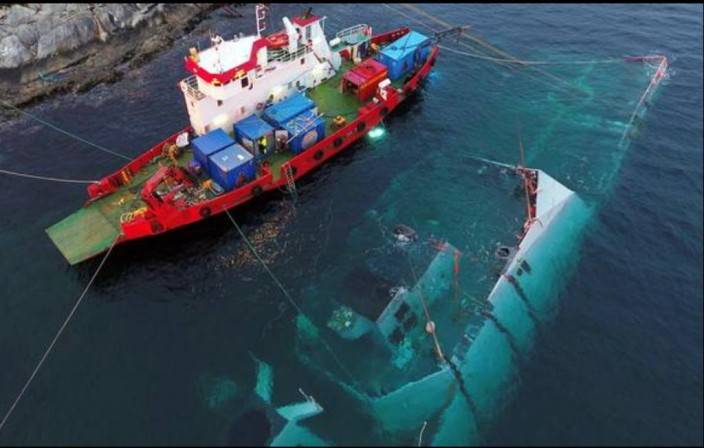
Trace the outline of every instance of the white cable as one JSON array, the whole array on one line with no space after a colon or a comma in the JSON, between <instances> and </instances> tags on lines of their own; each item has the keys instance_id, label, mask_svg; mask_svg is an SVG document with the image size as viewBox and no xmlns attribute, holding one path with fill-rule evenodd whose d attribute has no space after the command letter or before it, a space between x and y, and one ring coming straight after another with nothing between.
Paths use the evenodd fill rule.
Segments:
<instances>
[{"instance_id":1,"label":"white cable","mask_svg":"<svg viewBox=\"0 0 704 448\"><path fill-rule=\"evenodd\" d=\"M0 423L0 432L1 432L12 413L47 358L54 346L76 311L104 264L118 240L116 237L115 239L96 270L90 280L63 323L32 373L24 385L20 392Z\"/></svg>"},{"instance_id":2,"label":"white cable","mask_svg":"<svg viewBox=\"0 0 704 448\"><path fill-rule=\"evenodd\" d=\"M69 183L94 184L99 182L98 181L92 180L82 180L72 179L56 178L52 177L35 175L0 169L0 173L20 177L42 180L58 182Z\"/></svg>"}]
</instances>

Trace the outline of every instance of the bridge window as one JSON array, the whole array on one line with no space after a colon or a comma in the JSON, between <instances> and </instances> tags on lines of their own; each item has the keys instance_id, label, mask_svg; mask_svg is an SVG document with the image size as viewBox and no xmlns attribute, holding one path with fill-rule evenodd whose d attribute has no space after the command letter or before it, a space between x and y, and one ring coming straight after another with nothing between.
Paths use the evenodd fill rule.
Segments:
<instances>
[{"instance_id":1,"label":"bridge window","mask_svg":"<svg viewBox=\"0 0 704 448\"><path fill-rule=\"evenodd\" d=\"M241 82L242 88L246 88L249 84L249 80L247 76L243 77Z\"/></svg>"},{"instance_id":2,"label":"bridge window","mask_svg":"<svg viewBox=\"0 0 704 448\"><path fill-rule=\"evenodd\" d=\"M217 104L219 107L223 105L223 101L221 100L217 100Z\"/></svg>"},{"instance_id":3,"label":"bridge window","mask_svg":"<svg viewBox=\"0 0 704 448\"><path fill-rule=\"evenodd\" d=\"M304 65L305 63L305 57L301 59L301 65Z\"/></svg>"}]
</instances>

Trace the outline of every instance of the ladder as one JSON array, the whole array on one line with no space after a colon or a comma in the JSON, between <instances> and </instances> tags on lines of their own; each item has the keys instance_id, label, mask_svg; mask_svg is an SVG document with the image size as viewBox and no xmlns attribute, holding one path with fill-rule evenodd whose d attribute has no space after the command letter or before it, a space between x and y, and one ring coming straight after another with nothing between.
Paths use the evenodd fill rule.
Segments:
<instances>
[{"instance_id":1,"label":"ladder","mask_svg":"<svg viewBox=\"0 0 704 448\"><path fill-rule=\"evenodd\" d=\"M286 178L288 191L294 199L294 202L297 198L297 194L295 182L290 164L286 164L286 166L284 170L284 174Z\"/></svg>"}]
</instances>

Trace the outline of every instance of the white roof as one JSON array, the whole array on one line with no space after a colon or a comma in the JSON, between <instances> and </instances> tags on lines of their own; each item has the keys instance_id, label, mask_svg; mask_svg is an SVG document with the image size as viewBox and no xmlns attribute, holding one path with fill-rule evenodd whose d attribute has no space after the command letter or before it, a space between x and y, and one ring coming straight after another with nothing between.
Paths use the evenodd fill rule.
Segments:
<instances>
[{"instance_id":1,"label":"white roof","mask_svg":"<svg viewBox=\"0 0 704 448\"><path fill-rule=\"evenodd\" d=\"M199 53L199 66L209 72L215 74L224 72L242 64L249 60L253 44L256 38L255 36L241 37L236 40L227 40L213 46Z\"/></svg>"}]
</instances>

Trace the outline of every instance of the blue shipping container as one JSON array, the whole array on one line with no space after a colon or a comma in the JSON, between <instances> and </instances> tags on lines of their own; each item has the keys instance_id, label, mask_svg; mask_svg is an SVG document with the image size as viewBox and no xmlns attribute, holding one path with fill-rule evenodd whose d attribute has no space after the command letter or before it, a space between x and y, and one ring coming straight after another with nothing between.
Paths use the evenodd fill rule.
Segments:
<instances>
[{"instance_id":1,"label":"blue shipping container","mask_svg":"<svg viewBox=\"0 0 704 448\"><path fill-rule=\"evenodd\" d=\"M236 187L240 186L247 181L254 179L256 175L256 168L253 157L248 151L238 144L234 144L210 156L209 161L209 172L212 179L227 191L231 190Z\"/></svg>"},{"instance_id":2,"label":"blue shipping container","mask_svg":"<svg viewBox=\"0 0 704 448\"><path fill-rule=\"evenodd\" d=\"M290 141L288 145L290 151L297 154L308 148L325 137L325 123L323 119L316 116L313 111L307 111L288 121L283 127L289 134Z\"/></svg>"},{"instance_id":3,"label":"blue shipping container","mask_svg":"<svg viewBox=\"0 0 704 448\"><path fill-rule=\"evenodd\" d=\"M256 115L252 115L234 124L234 132L236 141L256 157L262 157L272 153L274 146L274 128Z\"/></svg>"},{"instance_id":4,"label":"blue shipping container","mask_svg":"<svg viewBox=\"0 0 704 448\"><path fill-rule=\"evenodd\" d=\"M193 151L195 160L199 162L203 168L208 167L208 161L209 157L226 147L235 143L233 139L225 132L222 129L218 128L195 139L192 142Z\"/></svg>"},{"instance_id":5,"label":"blue shipping container","mask_svg":"<svg viewBox=\"0 0 704 448\"><path fill-rule=\"evenodd\" d=\"M412 70L416 64L423 63L427 58L431 49L431 41L427 36L411 30L410 32L383 48L377 56L377 60L387 66L388 70L388 75L391 80L395 80L401 78Z\"/></svg>"},{"instance_id":6,"label":"blue shipping container","mask_svg":"<svg viewBox=\"0 0 704 448\"><path fill-rule=\"evenodd\" d=\"M300 114L306 111L313 109L316 105L312 100L301 93L298 93L286 99L265 109L262 118L275 127L280 128L288 121Z\"/></svg>"}]
</instances>

